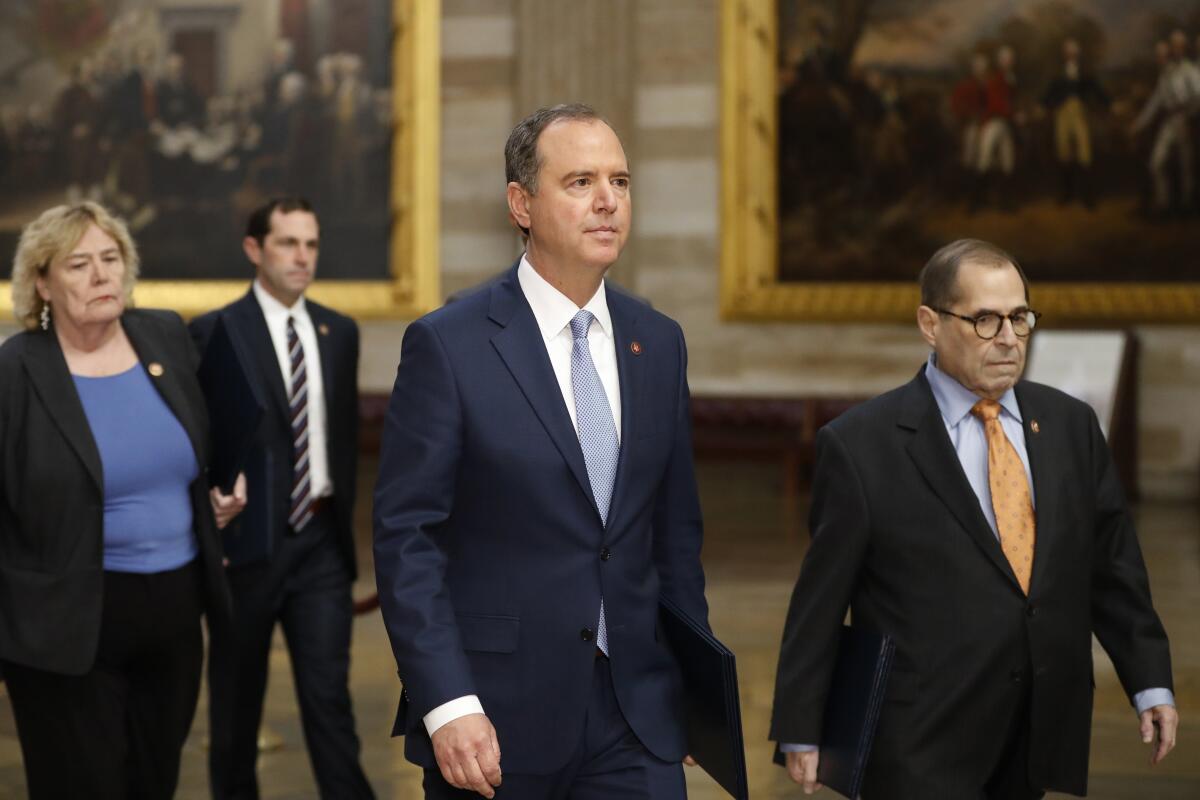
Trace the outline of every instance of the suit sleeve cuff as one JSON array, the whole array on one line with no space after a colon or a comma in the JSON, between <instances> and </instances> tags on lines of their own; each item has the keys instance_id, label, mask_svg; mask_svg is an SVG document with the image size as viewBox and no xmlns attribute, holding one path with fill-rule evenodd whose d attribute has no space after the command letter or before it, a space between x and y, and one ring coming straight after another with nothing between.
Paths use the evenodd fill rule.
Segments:
<instances>
[{"instance_id":1,"label":"suit sleeve cuff","mask_svg":"<svg viewBox=\"0 0 1200 800\"><path fill-rule=\"evenodd\" d=\"M467 695L447 702L434 708L423 717L424 724L430 737L440 728L451 721L470 714L483 714L483 708L477 695Z\"/></svg>"},{"instance_id":2,"label":"suit sleeve cuff","mask_svg":"<svg viewBox=\"0 0 1200 800\"><path fill-rule=\"evenodd\" d=\"M796 752L812 752L819 749L817 745L807 744L785 743L779 743L780 751L785 753Z\"/></svg>"},{"instance_id":3,"label":"suit sleeve cuff","mask_svg":"<svg viewBox=\"0 0 1200 800\"><path fill-rule=\"evenodd\" d=\"M1159 705L1166 705L1175 706L1175 697L1171 690L1164 688L1150 688L1137 693L1133 698L1133 703L1139 715L1152 708Z\"/></svg>"}]
</instances>

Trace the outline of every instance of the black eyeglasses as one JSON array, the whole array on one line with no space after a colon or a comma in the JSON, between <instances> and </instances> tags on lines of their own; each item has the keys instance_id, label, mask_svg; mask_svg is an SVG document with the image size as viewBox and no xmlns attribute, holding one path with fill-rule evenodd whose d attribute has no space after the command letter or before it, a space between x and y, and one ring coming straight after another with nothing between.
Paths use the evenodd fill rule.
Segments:
<instances>
[{"instance_id":1,"label":"black eyeglasses","mask_svg":"<svg viewBox=\"0 0 1200 800\"><path fill-rule=\"evenodd\" d=\"M1007 315L1002 315L995 313L985 313L975 316L962 315L945 309L931 307L935 312L957 318L972 323L977 336L985 340L991 340L1000 334L1005 319L1010 321L1015 335L1022 338L1028 337L1037 324L1042 314L1031 309L1019 310Z\"/></svg>"}]
</instances>

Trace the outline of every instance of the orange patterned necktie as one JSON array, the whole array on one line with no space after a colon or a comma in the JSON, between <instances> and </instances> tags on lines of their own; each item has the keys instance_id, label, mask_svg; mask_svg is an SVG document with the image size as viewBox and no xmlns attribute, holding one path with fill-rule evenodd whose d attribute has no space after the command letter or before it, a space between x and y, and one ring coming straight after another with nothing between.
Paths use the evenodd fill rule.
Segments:
<instances>
[{"instance_id":1,"label":"orange patterned necktie","mask_svg":"<svg viewBox=\"0 0 1200 800\"><path fill-rule=\"evenodd\" d=\"M1028 483L1024 466L1016 450L1005 434L999 419L1001 406L996 400L982 399L972 407L971 413L983 422L988 446L988 478L993 508L1002 549L1024 592L1028 595L1036 536L1036 522Z\"/></svg>"}]
</instances>

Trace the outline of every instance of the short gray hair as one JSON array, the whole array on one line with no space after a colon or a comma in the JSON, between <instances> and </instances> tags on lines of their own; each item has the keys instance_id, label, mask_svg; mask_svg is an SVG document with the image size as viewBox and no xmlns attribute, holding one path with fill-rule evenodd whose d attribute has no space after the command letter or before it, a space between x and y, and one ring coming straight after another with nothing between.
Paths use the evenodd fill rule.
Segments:
<instances>
[{"instance_id":1,"label":"short gray hair","mask_svg":"<svg viewBox=\"0 0 1200 800\"><path fill-rule=\"evenodd\" d=\"M536 193L538 175L543 162L537 146L541 133L550 125L559 121L599 121L608 124L592 107L581 103L569 103L539 108L519 122L512 130L505 146L505 160L506 182L515 182L531 193Z\"/></svg>"},{"instance_id":2,"label":"short gray hair","mask_svg":"<svg viewBox=\"0 0 1200 800\"><path fill-rule=\"evenodd\" d=\"M139 270L139 257L133 241L124 222L96 202L85 201L73 204L55 206L45 211L25 227L21 235L13 262L11 290L14 316L28 331L38 327L44 302L36 289L37 278L45 275L52 261L69 253L93 223L116 242L125 266L122 283L126 308L132 306L132 294Z\"/></svg>"},{"instance_id":3,"label":"short gray hair","mask_svg":"<svg viewBox=\"0 0 1200 800\"><path fill-rule=\"evenodd\" d=\"M956 240L944 246L934 253L918 275L921 294L921 304L934 309L947 309L960 299L957 275L961 264L966 263L995 268L1002 268L1010 265L1015 268L1023 283L1027 303L1029 298L1029 281L1016 259L1003 249L989 242L977 239L966 238Z\"/></svg>"}]
</instances>

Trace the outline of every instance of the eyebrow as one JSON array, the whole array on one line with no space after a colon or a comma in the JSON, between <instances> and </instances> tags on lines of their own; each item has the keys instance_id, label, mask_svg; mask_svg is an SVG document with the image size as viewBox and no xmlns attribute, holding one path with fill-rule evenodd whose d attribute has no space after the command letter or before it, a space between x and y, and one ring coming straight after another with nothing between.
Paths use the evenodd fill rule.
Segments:
<instances>
[{"instance_id":1,"label":"eyebrow","mask_svg":"<svg viewBox=\"0 0 1200 800\"><path fill-rule=\"evenodd\" d=\"M563 177L563 181L572 180L581 177L596 177L598 173L596 170L578 170L569 173ZM611 177L620 177L629 178L631 173L627 170L622 170L612 173Z\"/></svg>"},{"instance_id":2,"label":"eyebrow","mask_svg":"<svg viewBox=\"0 0 1200 800\"><path fill-rule=\"evenodd\" d=\"M106 256L112 254L120 254L120 248L115 246L98 251L99 256ZM87 251L76 251L67 255L67 259L86 258L92 255Z\"/></svg>"},{"instance_id":3,"label":"eyebrow","mask_svg":"<svg viewBox=\"0 0 1200 800\"><path fill-rule=\"evenodd\" d=\"M972 316L980 316L988 314L1004 316L1030 310L1029 305L1021 305L1014 308L1006 314L1005 313L994 309L988 308L977 309Z\"/></svg>"}]
</instances>

